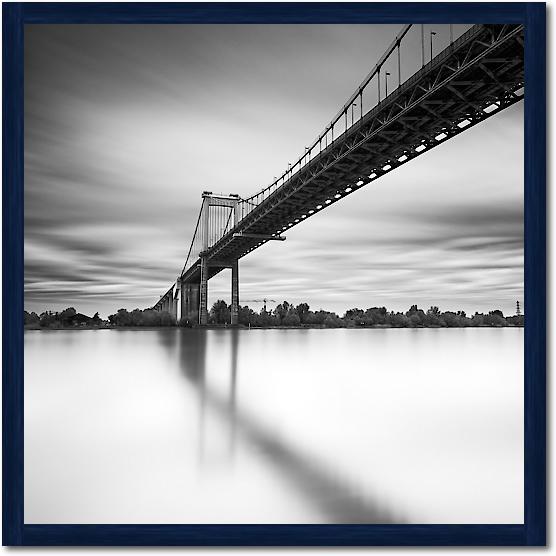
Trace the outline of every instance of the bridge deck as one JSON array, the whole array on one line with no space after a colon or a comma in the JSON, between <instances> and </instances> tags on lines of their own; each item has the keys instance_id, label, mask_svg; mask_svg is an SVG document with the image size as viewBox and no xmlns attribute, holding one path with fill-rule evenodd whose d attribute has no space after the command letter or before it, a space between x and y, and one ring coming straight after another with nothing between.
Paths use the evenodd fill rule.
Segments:
<instances>
[{"instance_id":1,"label":"bridge deck","mask_svg":"<svg viewBox=\"0 0 556 556\"><path fill-rule=\"evenodd\" d=\"M476 25L412 76L317 155L253 210L206 252L210 265L209 278L226 268L217 262L239 259L269 240L237 235L243 233L276 236L394 169L522 99L524 82L523 43L523 25ZM185 282L199 282L199 258L181 275Z\"/></svg>"}]
</instances>

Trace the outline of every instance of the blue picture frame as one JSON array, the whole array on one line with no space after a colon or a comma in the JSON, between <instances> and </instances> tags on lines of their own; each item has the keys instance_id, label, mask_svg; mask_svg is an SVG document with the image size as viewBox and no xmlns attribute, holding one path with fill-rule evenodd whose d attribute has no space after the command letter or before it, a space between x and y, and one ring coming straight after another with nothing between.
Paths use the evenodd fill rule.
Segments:
<instances>
[{"instance_id":1,"label":"blue picture frame","mask_svg":"<svg viewBox=\"0 0 556 556\"><path fill-rule=\"evenodd\" d=\"M3 16L3 365L3 545L136 545L254 546L485 545L545 545L546 541L546 134L546 7L544 3L291 3L3 3ZM523 525L154 525L25 525L23 517L23 196L23 53L24 25L31 23L408 23L521 23L525 25L525 70L527 89L525 100L525 300L527 307L527 324L525 328L525 503Z\"/></svg>"}]
</instances>

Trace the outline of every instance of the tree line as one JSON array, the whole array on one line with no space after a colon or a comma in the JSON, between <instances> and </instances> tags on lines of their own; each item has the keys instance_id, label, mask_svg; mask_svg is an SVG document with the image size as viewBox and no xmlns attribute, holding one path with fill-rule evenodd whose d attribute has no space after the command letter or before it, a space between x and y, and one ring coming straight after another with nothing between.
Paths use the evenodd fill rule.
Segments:
<instances>
[{"instance_id":1,"label":"tree line","mask_svg":"<svg viewBox=\"0 0 556 556\"><path fill-rule=\"evenodd\" d=\"M388 311L385 307L374 307L366 309L353 308L346 311L342 317L333 312L322 310L312 311L306 302L295 305L285 301L270 312L262 308L258 313L246 305L239 307L238 324L248 327L311 327L334 328L383 327L406 328L431 327L519 327L524 325L524 315L505 316L501 310L495 310L470 316L463 311L442 311L435 305L424 311L414 304L405 312ZM72 306L60 312L45 311L39 315L25 311L24 320L26 328L110 327L139 327L194 326L196 325L183 317L178 324L172 314L161 311L135 309L131 311L120 309L105 321L100 318L98 312L91 318L78 312ZM219 326L231 324L231 307L223 300L217 300L209 311L209 324Z\"/></svg>"},{"instance_id":2,"label":"tree line","mask_svg":"<svg viewBox=\"0 0 556 556\"><path fill-rule=\"evenodd\" d=\"M59 328L80 327L84 326L93 327L101 327L104 323L97 312L91 317L77 312L75 308L70 307L59 312L45 311L39 315L35 312L30 312L24 311L24 325L29 328Z\"/></svg>"},{"instance_id":3,"label":"tree line","mask_svg":"<svg viewBox=\"0 0 556 556\"><path fill-rule=\"evenodd\" d=\"M111 325L118 326L132 327L136 326L141 327L155 327L176 326L176 320L169 312L163 311L157 311L150 309L141 310L139 309L135 309L129 313L126 309L119 309L115 314L109 315L108 320Z\"/></svg>"},{"instance_id":4,"label":"tree line","mask_svg":"<svg viewBox=\"0 0 556 556\"><path fill-rule=\"evenodd\" d=\"M256 327L297 327L301 326L335 328L376 327L380 326L401 328L420 327L493 327L524 326L524 315L505 316L501 310L490 311L486 314L477 312L470 317L462 310L456 312L450 311L443 312L435 305L424 311L414 304L405 312L388 311L385 307L374 307L365 309L355 308L347 310L341 317L334 312L322 310L312 311L307 303L301 303L296 306L284 300L272 311L263 310L256 312L248 306L240 306L238 320L241 325ZM213 305L209 314L209 323L216 325L230 324L231 318L231 307L223 300L218 300Z\"/></svg>"},{"instance_id":5,"label":"tree line","mask_svg":"<svg viewBox=\"0 0 556 556\"><path fill-rule=\"evenodd\" d=\"M92 317L77 312L75 308L71 307L59 312L45 311L39 315L35 312L24 311L24 325L28 328L44 328L53 329L86 327L87 328L132 327L145 327L176 326L176 319L167 312L159 312L149 309L144 310L136 309L129 311L125 309L120 309L114 314L108 316L108 320L104 320L100 317L98 312Z\"/></svg>"}]
</instances>

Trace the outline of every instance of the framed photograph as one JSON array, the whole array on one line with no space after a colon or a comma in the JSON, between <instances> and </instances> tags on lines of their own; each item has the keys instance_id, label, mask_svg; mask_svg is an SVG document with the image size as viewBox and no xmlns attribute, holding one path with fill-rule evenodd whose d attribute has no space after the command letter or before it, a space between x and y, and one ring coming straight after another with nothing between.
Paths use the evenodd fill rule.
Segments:
<instances>
[{"instance_id":1,"label":"framed photograph","mask_svg":"<svg viewBox=\"0 0 556 556\"><path fill-rule=\"evenodd\" d=\"M336 546L349 545L544 545L546 473L546 254L546 154L545 3L3 3L3 545L54 545Z\"/></svg>"}]
</instances>

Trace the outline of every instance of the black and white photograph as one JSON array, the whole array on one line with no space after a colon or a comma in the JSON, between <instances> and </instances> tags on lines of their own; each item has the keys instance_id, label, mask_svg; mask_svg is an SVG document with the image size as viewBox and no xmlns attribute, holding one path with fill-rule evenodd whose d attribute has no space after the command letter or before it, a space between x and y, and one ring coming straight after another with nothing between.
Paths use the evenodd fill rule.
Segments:
<instances>
[{"instance_id":1,"label":"black and white photograph","mask_svg":"<svg viewBox=\"0 0 556 556\"><path fill-rule=\"evenodd\" d=\"M399 24L25 24L24 37L24 524L524 524L524 100L525 96L524 25L515 23L407 23Z\"/></svg>"}]
</instances>

